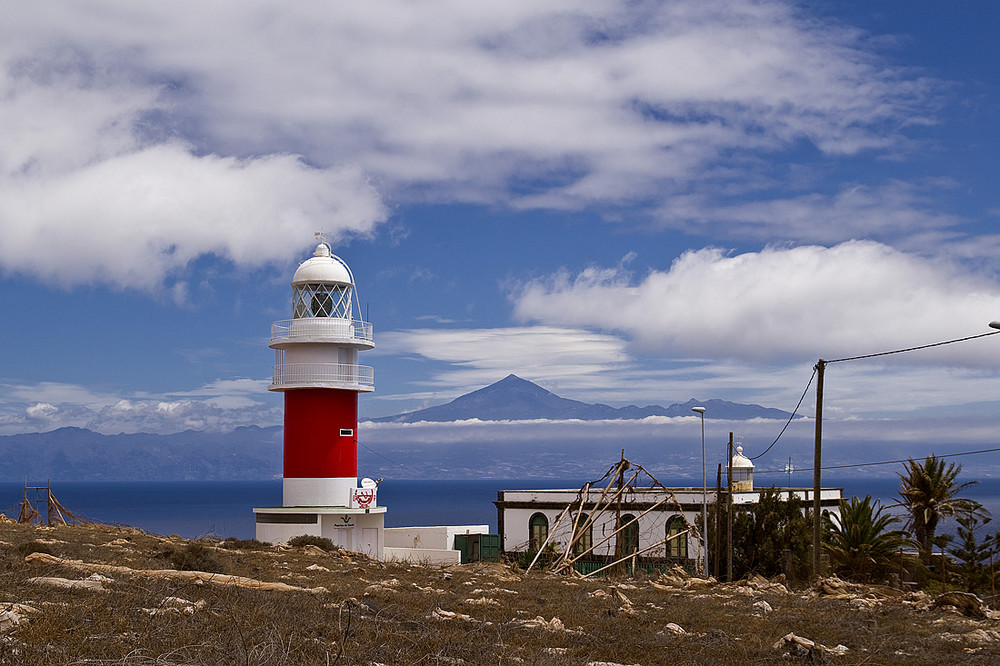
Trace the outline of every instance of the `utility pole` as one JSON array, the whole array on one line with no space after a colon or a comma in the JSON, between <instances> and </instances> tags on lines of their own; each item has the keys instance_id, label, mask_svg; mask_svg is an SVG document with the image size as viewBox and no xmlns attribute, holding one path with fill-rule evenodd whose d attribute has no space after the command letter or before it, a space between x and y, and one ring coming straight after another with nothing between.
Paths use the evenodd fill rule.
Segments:
<instances>
[{"instance_id":1,"label":"utility pole","mask_svg":"<svg viewBox=\"0 0 1000 666\"><path fill-rule=\"evenodd\" d=\"M813 552L812 563L813 578L820 576L820 531L821 519L820 515L821 507L820 497L821 487L821 459L822 437L822 418L824 375L826 361L819 359L815 367L817 375L814 464L813 528L812 543Z\"/></svg>"},{"instance_id":2,"label":"utility pole","mask_svg":"<svg viewBox=\"0 0 1000 666\"><path fill-rule=\"evenodd\" d=\"M733 492L732 479L732 468L733 446L734 441L733 432L729 432L727 464L727 574L726 581L730 583L733 579L733 564L732 560L733 554L733 507L732 496Z\"/></svg>"}]
</instances>

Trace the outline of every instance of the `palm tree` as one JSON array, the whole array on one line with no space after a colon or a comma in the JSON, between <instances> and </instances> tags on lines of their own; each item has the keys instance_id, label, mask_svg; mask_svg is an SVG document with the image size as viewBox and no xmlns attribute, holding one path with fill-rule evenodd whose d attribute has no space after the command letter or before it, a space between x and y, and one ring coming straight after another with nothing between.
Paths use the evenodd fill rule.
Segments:
<instances>
[{"instance_id":1,"label":"palm tree","mask_svg":"<svg viewBox=\"0 0 1000 666\"><path fill-rule=\"evenodd\" d=\"M902 500L898 506L904 507L909 515L906 528L911 531L917 543L921 556L925 562L929 561L935 532L941 519L950 516L973 516L984 518L990 515L977 501L955 497L959 492L979 482L970 481L959 484L955 480L962 467L930 455L922 463L910 459L905 465L905 473L900 473L900 486L899 495Z\"/></svg>"},{"instance_id":2,"label":"palm tree","mask_svg":"<svg viewBox=\"0 0 1000 666\"><path fill-rule=\"evenodd\" d=\"M899 518L883 513L883 509L877 500L873 505L870 494L860 501L855 495L850 501L840 500L840 516L824 514L824 547L831 557L831 562L837 572L867 582L873 575L887 571L902 547L912 547L912 542L903 531L886 529L891 525L901 522Z\"/></svg>"}]
</instances>

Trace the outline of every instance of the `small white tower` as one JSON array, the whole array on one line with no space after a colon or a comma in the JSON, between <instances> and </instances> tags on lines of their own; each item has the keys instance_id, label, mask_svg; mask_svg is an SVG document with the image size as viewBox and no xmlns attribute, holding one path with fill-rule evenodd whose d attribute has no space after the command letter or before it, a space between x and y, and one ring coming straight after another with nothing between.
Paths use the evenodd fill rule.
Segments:
<instances>
[{"instance_id":1,"label":"small white tower","mask_svg":"<svg viewBox=\"0 0 1000 666\"><path fill-rule=\"evenodd\" d=\"M731 462L732 486L733 492L751 492L754 490L753 485L753 472L754 466L751 460L742 454L743 450L743 446L738 446Z\"/></svg>"}]
</instances>

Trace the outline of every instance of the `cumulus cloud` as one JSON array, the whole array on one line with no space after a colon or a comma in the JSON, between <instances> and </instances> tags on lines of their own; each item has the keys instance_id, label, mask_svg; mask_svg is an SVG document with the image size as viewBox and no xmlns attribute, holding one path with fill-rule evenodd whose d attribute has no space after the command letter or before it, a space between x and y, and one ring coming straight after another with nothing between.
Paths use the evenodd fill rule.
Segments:
<instances>
[{"instance_id":1,"label":"cumulus cloud","mask_svg":"<svg viewBox=\"0 0 1000 666\"><path fill-rule=\"evenodd\" d=\"M36 404L29 406L26 410L27 419L44 421L50 419L58 413L59 411L58 407L48 403L36 403Z\"/></svg>"},{"instance_id":2,"label":"cumulus cloud","mask_svg":"<svg viewBox=\"0 0 1000 666\"><path fill-rule=\"evenodd\" d=\"M691 250L675 260L668 270L655 270L638 280L621 269L588 269L576 275L562 273L524 285L513 297L517 317L550 326L587 327L628 336L637 351L761 361L795 361L852 356L987 332L986 324L1000 314L1000 283L967 273L951 264L905 253L872 241L852 241L832 247L807 246L790 248L769 247L759 252L730 255L719 249ZM961 344L912 355L916 362L954 362L997 367L1000 361L996 345Z\"/></svg>"},{"instance_id":3,"label":"cumulus cloud","mask_svg":"<svg viewBox=\"0 0 1000 666\"><path fill-rule=\"evenodd\" d=\"M735 0L637 3L507 2L500 8L475 2L296 3L277 13L268 3L210 4L189 1L141 5L109 0L95 4L22 5L5 16L0 38L0 127L4 127L5 149L0 159L0 265L61 285L96 282L152 290L196 257L212 253L246 266L289 259L317 226L336 236L371 232L387 214L383 201L465 201L554 208L658 204L719 176L718 164L729 164L729 183L746 178L739 158L790 150L805 140L829 156L898 146L904 125L921 121L932 85L875 59L860 32L808 19L786 3ZM754 223L769 212L748 210L739 214ZM184 302L183 284L172 295Z\"/></svg>"}]
</instances>

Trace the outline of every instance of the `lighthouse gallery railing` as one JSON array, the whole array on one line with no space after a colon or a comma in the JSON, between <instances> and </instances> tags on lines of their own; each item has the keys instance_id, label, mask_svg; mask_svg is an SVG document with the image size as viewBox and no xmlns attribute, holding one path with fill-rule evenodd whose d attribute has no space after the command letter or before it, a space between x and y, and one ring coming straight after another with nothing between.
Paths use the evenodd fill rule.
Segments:
<instances>
[{"instance_id":1,"label":"lighthouse gallery railing","mask_svg":"<svg viewBox=\"0 0 1000 666\"><path fill-rule=\"evenodd\" d=\"M271 340L294 340L298 338L309 339L346 340L373 343L374 337L372 324L364 321L343 319L327 317L309 317L273 322L271 328Z\"/></svg>"},{"instance_id":2,"label":"lighthouse gallery railing","mask_svg":"<svg viewBox=\"0 0 1000 666\"><path fill-rule=\"evenodd\" d=\"M357 385L367 387L374 387L374 369L370 366L330 363L286 363L273 366L272 373L272 386L308 385L316 383Z\"/></svg>"}]
</instances>

